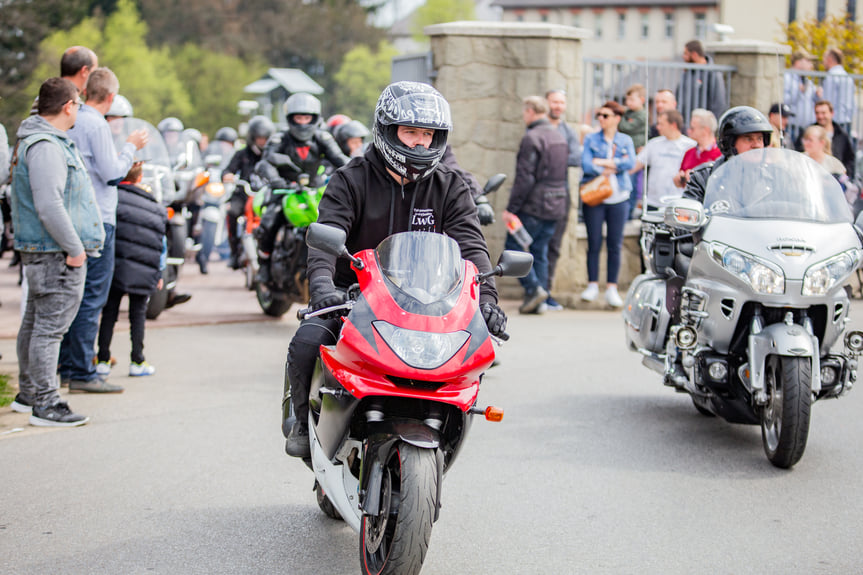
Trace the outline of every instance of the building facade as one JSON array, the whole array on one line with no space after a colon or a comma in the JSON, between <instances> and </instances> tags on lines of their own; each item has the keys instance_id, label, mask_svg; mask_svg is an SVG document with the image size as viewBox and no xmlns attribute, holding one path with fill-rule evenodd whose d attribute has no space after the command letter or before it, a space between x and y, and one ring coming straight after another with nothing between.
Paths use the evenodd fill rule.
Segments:
<instances>
[{"instance_id":1,"label":"building facade","mask_svg":"<svg viewBox=\"0 0 863 575\"><path fill-rule=\"evenodd\" d=\"M583 28L592 31L592 38L584 44L584 56L594 58L669 60L680 59L685 43L696 38L704 42L719 40L718 35L713 30L713 24L719 22L719 0L565 0L494 0L493 5L502 8L502 20L512 22L539 22Z\"/></svg>"}]
</instances>

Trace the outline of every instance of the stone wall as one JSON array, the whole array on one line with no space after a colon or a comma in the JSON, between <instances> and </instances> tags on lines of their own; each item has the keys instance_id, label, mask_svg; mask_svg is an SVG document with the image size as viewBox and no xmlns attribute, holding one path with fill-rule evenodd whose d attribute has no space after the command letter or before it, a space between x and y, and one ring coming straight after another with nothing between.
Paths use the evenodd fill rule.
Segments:
<instances>
[{"instance_id":1,"label":"stone wall","mask_svg":"<svg viewBox=\"0 0 863 575\"><path fill-rule=\"evenodd\" d=\"M454 22L426 27L425 32L430 38L436 76L435 85L451 104L454 126L450 141L460 163L483 183L493 174L501 172L508 175L507 183L488 199L498 215L498 222L484 229L494 261L502 249L506 230L499 216L506 206L514 175L516 154L525 129L522 118L522 99L531 95L542 95L551 88L566 89L569 111L581 109L582 65L581 40L590 35L589 31L568 26L534 23L474 22ZM577 242L577 226L571 225L562 247L561 263L558 267L555 293L573 293L579 273L573 269ZM520 292L516 281L502 281L501 290L505 295L517 296ZM570 171L571 189L577 189L578 169ZM573 212L570 222L577 221Z\"/></svg>"},{"instance_id":2,"label":"stone wall","mask_svg":"<svg viewBox=\"0 0 863 575\"><path fill-rule=\"evenodd\" d=\"M588 30L555 24L514 22L455 22L426 27L425 32L430 38L437 87L452 105L454 128L450 141L461 164L483 183L493 174L502 172L508 175L507 183L488 199L498 215L498 222L484 229L494 261L504 246L505 230L499 216L507 204L514 173L517 150L525 129L521 115L523 98L530 95L542 95L550 88L566 89L569 109L573 118L582 105L583 63L581 42L592 34ZM729 87L732 106L750 105L764 111L782 98L782 73L789 46L757 41L737 40L706 44L705 49L714 55L716 64L737 66ZM581 305L577 296L586 285L586 234L583 224L577 224L577 202L573 202L569 228L565 237L552 291L558 300L571 306ZM629 222L625 230L624 251L618 284L625 290L641 269L638 245L639 222ZM520 297L522 292L516 280L499 281L500 292L506 297ZM577 190L580 170L570 169L570 189ZM605 251L601 257L600 286L605 284Z\"/></svg>"}]
</instances>

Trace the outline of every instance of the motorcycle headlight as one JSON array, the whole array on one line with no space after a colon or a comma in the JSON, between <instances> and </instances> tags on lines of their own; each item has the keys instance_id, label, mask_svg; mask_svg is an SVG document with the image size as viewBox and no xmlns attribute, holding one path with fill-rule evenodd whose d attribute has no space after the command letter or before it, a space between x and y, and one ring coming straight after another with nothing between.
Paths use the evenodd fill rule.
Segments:
<instances>
[{"instance_id":1,"label":"motorcycle headlight","mask_svg":"<svg viewBox=\"0 0 863 575\"><path fill-rule=\"evenodd\" d=\"M785 279L783 271L776 265L725 245L714 242L711 248L711 253L714 260L731 273L746 281L756 292L763 294L783 294L785 287Z\"/></svg>"},{"instance_id":2,"label":"motorcycle headlight","mask_svg":"<svg viewBox=\"0 0 863 575\"><path fill-rule=\"evenodd\" d=\"M844 281L858 266L860 259L860 250L854 249L842 253L812 266L805 272L802 290L802 295L807 296L823 295L836 285Z\"/></svg>"},{"instance_id":3,"label":"motorcycle headlight","mask_svg":"<svg viewBox=\"0 0 863 575\"><path fill-rule=\"evenodd\" d=\"M458 351L468 339L470 334L466 331L461 331L446 333L433 333L410 330L397 327L383 321L374 321L373 325L383 339L398 357L410 366L420 369L435 369L449 361Z\"/></svg>"},{"instance_id":4,"label":"motorcycle headlight","mask_svg":"<svg viewBox=\"0 0 863 575\"><path fill-rule=\"evenodd\" d=\"M211 182L207 184L205 189L206 193L216 199L221 198L225 193L225 187L223 183L219 182Z\"/></svg>"}]
</instances>

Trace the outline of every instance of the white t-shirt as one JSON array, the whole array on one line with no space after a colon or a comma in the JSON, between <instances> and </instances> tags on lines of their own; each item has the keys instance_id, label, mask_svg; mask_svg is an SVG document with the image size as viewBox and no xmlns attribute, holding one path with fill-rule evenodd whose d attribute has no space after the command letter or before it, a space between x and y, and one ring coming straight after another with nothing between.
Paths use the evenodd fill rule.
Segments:
<instances>
[{"instance_id":1,"label":"white t-shirt","mask_svg":"<svg viewBox=\"0 0 863 575\"><path fill-rule=\"evenodd\" d=\"M660 136L650 139L636 160L646 167L646 192L641 204L656 207L661 207L661 198L669 196L678 197L682 196L683 189L675 186L673 182L674 176L679 172L682 160L686 151L696 145L696 142L687 136L682 135L674 140L669 140L664 136Z\"/></svg>"}]
</instances>

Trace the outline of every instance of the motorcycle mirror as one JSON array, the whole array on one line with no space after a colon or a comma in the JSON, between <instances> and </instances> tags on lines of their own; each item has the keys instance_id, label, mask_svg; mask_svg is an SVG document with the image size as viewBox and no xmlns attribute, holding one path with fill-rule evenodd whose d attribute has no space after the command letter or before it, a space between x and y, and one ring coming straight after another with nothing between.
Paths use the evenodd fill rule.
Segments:
<instances>
[{"instance_id":1,"label":"motorcycle mirror","mask_svg":"<svg viewBox=\"0 0 863 575\"><path fill-rule=\"evenodd\" d=\"M310 224L306 236L306 242L308 246L336 256L341 256L346 250L345 244L346 236L344 230L315 222Z\"/></svg>"},{"instance_id":2,"label":"motorcycle mirror","mask_svg":"<svg viewBox=\"0 0 863 575\"><path fill-rule=\"evenodd\" d=\"M507 178L506 174L502 173L498 173L489 178L483 189L483 195L491 193L495 191L500 188Z\"/></svg>"},{"instance_id":3,"label":"motorcycle mirror","mask_svg":"<svg viewBox=\"0 0 863 575\"><path fill-rule=\"evenodd\" d=\"M497 274L503 277L513 277L518 278L525 277L530 271L533 265L534 259L532 253L510 250L506 250L502 252L495 270Z\"/></svg>"},{"instance_id":4,"label":"motorcycle mirror","mask_svg":"<svg viewBox=\"0 0 863 575\"><path fill-rule=\"evenodd\" d=\"M673 228L692 232L702 228L706 221L706 217L703 205L696 200L685 198L679 198L670 202L665 209L664 220L665 224Z\"/></svg>"},{"instance_id":5,"label":"motorcycle mirror","mask_svg":"<svg viewBox=\"0 0 863 575\"><path fill-rule=\"evenodd\" d=\"M357 269L363 269L363 265L362 260L351 255L347 250L345 245L346 237L344 230L315 222L309 225L306 235L306 242L309 247L314 248L338 257L348 257Z\"/></svg>"},{"instance_id":6,"label":"motorcycle mirror","mask_svg":"<svg viewBox=\"0 0 863 575\"><path fill-rule=\"evenodd\" d=\"M501 253L498 263L494 269L490 271L476 276L476 282L481 283L490 277L495 276L520 278L526 276L530 271L532 267L534 259L532 254L525 252L510 250L506 250Z\"/></svg>"}]
</instances>

